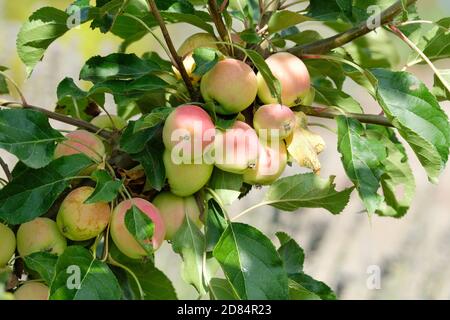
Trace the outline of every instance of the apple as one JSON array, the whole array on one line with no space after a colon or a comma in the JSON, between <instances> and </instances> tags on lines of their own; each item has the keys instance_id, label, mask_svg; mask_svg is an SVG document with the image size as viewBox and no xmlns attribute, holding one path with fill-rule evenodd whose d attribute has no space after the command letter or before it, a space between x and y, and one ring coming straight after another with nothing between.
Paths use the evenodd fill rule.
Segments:
<instances>
[{"instance_id":1,"label":"apple","mask_svg":"<svg viewBox=\"0 0 450 320\"><path fill-rule=\"evenodd\" d=\"M49 287L42 283L38 282L33 282L29 281L21 285L14 293L14 300L49 300L49 295L50 291Z\"/></svg>"},{"instance_id":2,"label":"apple","mask_svg":"<svg viewBox=\"0 0 450 320\"><path fill-rule=\"evenodd\" d=\"M259 140L255 130L243 121L236 121L232 127L224 131L217 131L214 146L214 152L215 166L224 171L240 174L249 168L256 166L258 151Z\"/></svg>"},{"instance_id":3,"label":"apple","mask_svg":"<svg viewBox=\"0 0 450 320\"><path fill-rule=\"evenodd\" d=\"M163 141L166 149L171 150L176 149L174 152L184 159L184 163L191 163L191 159L201 159L205 151L213 141L215 132L215 127L208 113L199 106L191 105L183 105L176 108L166 119L163 130Z\"/></svg>"},{"instance_id":4,"label":"apple","mask_svg":"<svg viewBox=\"0 0 450 320\"><path fill-rule=\"evenodd\" d=\"M259 151L257 164L255 168L249 169L243 175L244 182L254 185L270 185L278 179L284 171L287 164L287 149L284 141L274 140L276 141L265 142L261 142Z\"/></svg>"},{"instance_id":5,"label":"apple","mask_svg":"<svg viewBox=\"0 0 450 320\"><path fill-rule=\"evenodd\" d=\"M256 98L258 87L257 78L253 70L245 63L239 60L228 58L218 62L214 67L205 74L202 78L200 86L202 96L206 102L216 102L216 112L220 114L227 115L239 113L251 105Z\"/></svg>"},{"instance_id":6,"label":"apple","mask_svg":"<svg viewBox=\"0 0 450 320\"><path fill-rule=\"evenodd\" d=\"M0 268L6 265L11 259L14 254L16 247L16 239L13 231L5 225L4 226L1 222L0 225Z\"/></svg>"},{"instance_id":7,"label":"apple","mask_svg":"<svg viewBox=\"0 0 450 320\"><path fill-rule=\"evenodd\" d=\"M160 212L166 228L165 240L172 240L177 231L179 230L185 220L186 213L191 221L201 228L202 224L200 217L201 213L195 197L191 196L187 197L179 197L170 192L162 192L156 196L152 202L159 210Z\"/></svg>"},{"instance_id":8,"label":"apple","mask_svg":"<svg viewBox=\"0 0 450 320\"><path fill-rule=\"evenodd\" d=\"M102 161L106 153L105 147L101 139L94 134L84 130L76 130L66 135L67 140L60 142L57 146L54 154L55 158L76 154L82 153L86 155L90 158L98 162ZM88 171L95 171L95 166Z\"/></svg>"},{"instance_id":9,"label":"apple","mask_svg":"<svg viewBox=\"0 0 450 320\"><path fill-rule=\"evenodd\" d=\"M67 238L74 241L84 241L95 237L105 230L110 220L111 210L109 204L105 202L99 202L91 204L86 204L84 203L94 191L93 187L84 186L75 189L69 193L62 203L59 210L56 221L60 231Z\"/></svg>"},{"instance_id":10,"label":"apple","mask_svg":"<svg viewBox=\"0 0 450 320\"><path fill-rule=\"evenodd\" d=\"M171 192L176 195L183 197L192 195L204 187L211 177L214 166L215 165L204 162L197 164L194 163L190 164L176 164L172 158L172 152L167 149L164 152L163 157L166 173Z\"/></svg>"},{"instance_id":11,"label":"apple","mask_svg":"<svg viewBox=\"0 0 450 320\"><path fill-rule=\"evenodd\" d=\"M25 223L20 226L17 232L17 247L19 254L23 257L36 252L47 252L59 255L63 253L67 245L66 238L61 234L55 221L48 218L38 217L31 221Z\"/></svg>"},{"instance_id":12,"label":"apple","mask_svg":"<svg viewBox=\"0 0 450 320\"><path fill-rule=\"evenodd\" d=\"M147 255L145 250L128 230L125 224L125 215L129 209L131 209L133 205L137 207L153 221L154 225L154 232L152 240L151 240L154 250L157 250L161 245L164 240L166 231L164 222L159 211L152 203L140 198L132 198L119 203L117 207L113 211L110 228L110 233L113 240L118 249L124 254L133 259L138 259L146 257Z\"/></svg>"},{"instance_id":13,"label":"apple","mask_svg":"<svg viewBox=\"0 0 450 320\"><path fill-rule=\"evenodd\" d=\"M310 83L310 75L305 65L302 60L292 54L285 52L280 52L272 55L266 59L266 62L273 74L281 83L281 95L282 105L291 106L298 102L301 102L309 92L311 84ZM271 95L270 91L261 73L258 73L257 77L258 87L258 96L263 103L268 104L272 104L277 103L277 99Z\"/></svg>"},{"instance_id":14,"label":"apple","mask_svg":"<svg viewBox=\"0 0 450 320\"><path fill-rule=\"evenodd\" d=\"M99 115L91 120L91 124L92 124L102 129L105 129L110 131L115 130L120 130L124 129L127 125L126 121L120 117L116 115Z\"/></svg>"},{"instance_id":15,"label":"apple","mask_svg":"<svg viewBox=\"0 0 450 320\"><path fill-rule=\"evenodd\" d=\"M264 105L258 108L254 115L253 121L254 127L260 137L265 136L269 141L272 138L284 139L291 135L294 129L296 121L295 113L288 107L280 104L271 104L269 105Z\"/></svg>"}]
</instances>

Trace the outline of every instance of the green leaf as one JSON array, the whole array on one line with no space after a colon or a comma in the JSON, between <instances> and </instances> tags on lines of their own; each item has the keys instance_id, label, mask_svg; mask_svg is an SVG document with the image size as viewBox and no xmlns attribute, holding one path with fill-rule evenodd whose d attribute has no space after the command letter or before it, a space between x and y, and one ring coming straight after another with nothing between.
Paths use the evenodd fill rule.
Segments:
<instances>
[{"instance_id":1,"label":"green leaf","mask_svg":"<svg viewBox=\"0 0 450 320\"><path fill-rule=\"evenodd\" d=\"M387 152L387 157L383 160L384 173L381 177L381 184L385 200L385 203L378 209L377 214L385 216L389 216L399 218L406 214L412 202L415 192L415 187L414 175L408 162L408 158L405 149L395 135L392 129L387 128L380 126L371 125L367 127L367 134L375 139L380 141L385 145Z\"/></svg>"},{"instance_id":2,"label":"green leaf","mask_svg":"<svg viewBox=\"0 0 450 320\"><path fill-rule=\"evenodd\" d=\"M220 264L224 272L226 277L241 300L284 300L288 299L288 279L281 260L275 248L269 239L258 230L251 226L239 223L230 223L220 239L213 252L214 256Z\"/></svg>"},{"instance_id":3,"label":"green leaf","mask_svg":"<svg viewBox=\"0 0 450 320\"><path fill-rule=\"evenodd\" d=\"M269 33L275 33L285 29L296 25L306 21L310 21L312 19L308 17L293 11L285 10L280 11L276 11L270 18L268 25L268 29Z\"/></svg>"},{"instance_id":4,"label":"green leaf","mask_svg":"<svg viewBox=\"0 0 450 320\"><path fill-rule=\"evenodd\" d=\"M214 198L208 199L207 208L205 219L205 229L206 249L207 253L212 251L227 227L228 224L225 218L225 214L223 210L219 204Z\"/></svg>"},{"instance_id":5,"label":"green leaf","mask_svg":"<svg viewBox=\"0 0 450 320\"><path fill-rule=\"evenodd\" d=\"M117 198L118 193L122 186L122 182L119 180L112 177L107 171L103 170L95 170L91 176L96 180L96 186L94 191L84 203L89 204L100 202L110 202Z\"/></svg>"},{"instance_id":6,"label":"green leaf","mask_svg":"<svg viewBox=\"0 0 450 320\"><path fill-rule=\"evenodd\" d=\"M319 297L320 299L325 300L336 300L336 296L334 292L324 283L316 280L304 273L299 273L290 276L290 280L294 282L298 286L300 286ZM305 299L304 295L301 300ZM312 295L307 295L310 297Z\"/></svg>"},{"instance_id":7,"label":"green leaf","mask_svg":"<svg viewBox=\"0 0 450 320\"><path fill-rule=\"evenodd\" d=\"M136 121L134 128L135 132L142 130L149 129L154 127L164 122L168 116L174 109L169 107L160 107L152 110L151 112L140 119Z\"/></svg>"},{"instance_id":8,"label":"green leaf","mask_svg":"<svg viewBox=\"0 0 450 320\"><path fill-rule=\"evenodd\" d=\"M219 59L219 54L216 50L209 48L204 48L196 48L193 53L193 58L195 62L195 67L194 74L199 75L197 76L202 76L214 67L218 63Z\"/></svg>"},{"instance_id":9,"label":"green leaf","mask_svg":"<svg viewBox=\"0 0 450 320\"><path fill-rule=\"evenodd\" d=\"M281 33L281 39L282 39L294 42L297 45L303 45L317 41L322 39L321 35L316 31L312 30L309 30L301 31L294 27L295 28L290 28L286 30Z\"/></svg>"},{"instance_id":10,"label":"green leaf","mask_svg":"<svg viewBox=\"0 0 450 320\"><path fill-rule=\"evenodd\" d=\"M8 110L0 110L0 147L10 152L19 158L23 163L32 168L40 168L48 165L53 158L56 146L56 142L64 140L64 137L56 130L51 127L47 117L42 113L30 110L18 109L12 109Z\"/></svg>"},{"instance_id":11,"label":"green leaf","mask_svg":"<svg viewBox=\"0 0 450 320\"><path fill-rule=\"evenodd\" d=\"M31 15L26 23L22 27L19 32L17 38L17 52L22 62L26 65L27 75L29 76L38 62L42 59L46 50L51 44L55 40L63 35L68 31L67 22L69 15L65 12L52 7L45 7L38 10Z\"/></svg>"},{"instance_id":12,"label":"green leaf","mask_svg":"<svg viewBox=\"0 0 450 320\"><path fill-rule=\"evenodd\" d=\"M303 271L303 265L305 256L302 248L298 245L294 239L293 239L287 234L283 232L277 232L276 235L280 242L280 246L277 251L283 261L284 267L288 275L299 273Z\"/></svg>"},{"instance_id":13,"label":"green leaf","mask_svg":"<svg viewBox=\"0 0 450 320\"><path fill-rule=\"evenodd\" d=\"M334 88L322 86L318 86L314 85L315 93L315 102L328 106L334 107L338 107L342 111L354 113L362 113L363 111L361 106L359 102L349 95L342 91Z\"/></svg>"},{"instance_id":14,"label":"green leaf","mask_svg":"<svg viewBox=\"0 0 450 320\"><path fill-rule=\"evenodd\" d=\"M369 213L373 213L380 208L383 198L377 192L380 186L380 180L383 173L383 166L382 162L386 159L386 152L384 144L379 140L367 137L364 126L358 120L339 115L336 119L338 127L338 150L341 154L341 158L345 171L356 187L365 207Z\"/></svg>"},{"instance_id":15,"label":"green leaf","mask_svg":"<svg viewBox=\"0 0 450 320\"><path fill-rule=\"evenodd\" d=\"M239 36L241 40L248 44L259 44L263 39L254 28L250 27L252 28L248 28L238 33Z\"/></svg>"},{"instance_id":16,"label":"green leaf","mask_svg":"<svg viewBox=\"0 0 450 320\"><path fill-rule=\"evenodd\" d=\"M91 253L85 248L78 246L72 246L67 248L64 252L58 259L55 272L55 278L50 288L50 300L119 300L122 294L121 289L117 280L113 273L105 263L95 259Z\"/></svg>"},{"instance_id":17,"label":"green leaf","mask_svg":"<svg viewBox=\"0 0 450 320\"><path fill-rule=\"evenodd\" d=\"M346 206L353 188L349 188L339 192L335 190L334 177L327 179L323 179L312 173L300 174L279 179L275 183L271 185L265 196L263 203L270 205L278 209L286 211L294 211L300 208L324 208L334 214L340 213Z\"/></svg>"},{"instance_id":18,"label":"green leaf","mask_svg":"<svg viewBox=\"0 0 450 320\"><path fill-rule=\"evenodd\" d=\"M148 141L149 141L157 135L161 134L162 130L161 126L157 126L150 128L142 130L136 130L137 121L129 121L128 125L125 129L120 139L119 144L121 150L127 153L132 154L136 154L144 150Z\"/></svg>"},{"instance_id":19,"label":"green leaf","mask_svg":"<svg viewBox=\"0 0 450 320\"><path fill-rule=\"evenodd\" d=\"M42 279L46 282L47 285L50 286L54 278L55 274L55 269L58 258L58 256L47 252L36 252L23 257L25 264L28 268L38 273Z\"/></svg>"},{"instance_id":20,"label":"green leaf","mask_svg":"<svg viewBox=\"0 0 450 320\"><path fill-rule=\"evenodd\" d=\"M150 184L152 188L158 191L161 191L165 184L166 176L164 164L163 159L163 155L164 147L161 142L157 143L152 141L148 143L142 151L136 154L131 155L133 159L141 163L145 171L146 177Z\"/></svg>"},{"instance_id":21,"label":"green leaf","mask_svg":"<svg viewBox=\"0 0 450 320\"><path fill-rule=\"evenodd\" d=\"M306 59L305 62L311 77L313 84L323 87L324 86L318 85L325 79L333 81L334 84L337 89L342 89L345 79L344 69L341 63L334 61L326 60L310 59Z\"/></svg>"},{"instance_id":22,"label":"green leaf","mask_svg":"<svg viewBox=\"0 0 450 320\"><path fill-rule=\"evenodd\" d=\"M234 292L232 287L229 282L225 279L216 278L212 278L210 281L209 285L210 291L210 296L212 300L238 300L235 293Z\"/></svg>"},{"instance_id":23,"label":"green leaf","mask_svg":"<svg viewBox=\"0 0 450 320\"><path fill-rule=\"evenodd\" d=\"M351 4L352 0L329 0L325 1L319 0L311 0L309 5L308 16L309 16L317 20L326 21L343 21L341 20L348 21L349 17L351 14Z\"/></svg>"},{"instance_id":24,"label":"green leaf","mask_svg":"<svg viewBox=\"0 0 450 320\"><path fill-rule=\"evenodd\" d=\"M401 135L409 144L416 154L419 160L426 171L430 180L436 182L448 159L450 142L450 127L446 113L441 109L436 99L430 92L424 84L414 76L406 72L395 72L383 69L376 69L373 73L377 77L379 84L377 92L377 98L387 117L390 119Z\"/></svg>"},{"instance_id":25,"label":"green leaf","mask_svg":"<svg viewBox=\"0 0 450 320\"><path fill-rule=\"evenodd\" d=\"M446 88L450 88L450 69L445 69L447 70L439 70L440 74L446 83L446 86L439 78L435 73L434 80L434 86L432 92L440 101L450 101L450 91Z\"/></svg>"},{"instance_id":26,"label":"green leaf","mask_svg":"<svg viewBox=\"0 0 450 320\"><path fill-rule=\"evenodd\" d=\"M154 224L152 220L136 206L134 205L125 213L125 225L127 229L139 243L149 256L153 255L154 250L152 242L154 231Z\"/></svg>"},{"instance_id":27,"label":"green leaf","mask_svg":"<svg viewBox=\"0 0 450 320\"><path fill-rule=\"evenodd\" d=\"M47 166L43 168L37 169L28 168L20 170L10 183L0 190L0 218L10 224L14 225L24 223L42 215L46 213L64 190L69 186L70 181L86 168L90 167L94 163L89 158L82 154L68 156L59 158L53 161Z\"/></svg>"},{"instance_id":28,"label":"green leaf","mask_svg":"<svg viewBox=\"0 0 450 320\"><path fill-rule=\"evenodd\" d=\"M8 94L10 93L7 82L5 77L0 73L0 94ZM7 70L7 68L3 66L0 65L0 72L3 72Z\"/></svg>"},{"instance_id":29,"label":"green leaf","mask_svg":"<svg viewBox=\"0 0 450 320\"><path fill-rule=\"evenodd\" d=\"M229 205L233 203L239 197L243 183L243 177L242 175L226 172L215 167L209 183L210 188L214 190L221 199L224 205Z\"/></svg>"},{"instance_id":30,"label":"green leaf","mask_svg":"<svg viewBox=\"0 0 450 320\"><path fill-rule=\"evenodd\" d=\"M105 99L104 94L101 93L92 95L80 89L74 82L73 78L66 78L60 82L57 89L58 102L55 111L59 113L69 115L73 117L89 121L99 112L97 105L102 106L104 105Z\"/></svg>"},{"instance_id":31,"label":"green leaf","mask_svg":"<svg viewBox=\"0 0 450 320\"><path fill-rule=\"evenodd\" d=\"M140 300L141 298L139 286L142 290L145 300L177 300L177 295L173 286L169 278L161 271L155 267L152 261L148 260L141 260L131 259L121 253L113 243L110 249L110 257L116 262L122 265L125 265L128 270L122 272L125 284L122 284L122 288L132 293L130 299L136 300ZM136 280L140 283L138 287Z\"/></svg>"},{"instance_id":32,"label":"green leaf","mask_svg":"<svg viewBox=\"0 0 450 320\"><path fill-rule=\"evenodd\" d=\"M182 278L188 283L194 286L200 295L206 294L206 289L204 279L204 271L203 259L205 251L205 237L196 225L190 219L187 214L182 225L175 235L172 241L172 245L174 252L178 253L182 258Z\"/></svg>"}]
</instances>

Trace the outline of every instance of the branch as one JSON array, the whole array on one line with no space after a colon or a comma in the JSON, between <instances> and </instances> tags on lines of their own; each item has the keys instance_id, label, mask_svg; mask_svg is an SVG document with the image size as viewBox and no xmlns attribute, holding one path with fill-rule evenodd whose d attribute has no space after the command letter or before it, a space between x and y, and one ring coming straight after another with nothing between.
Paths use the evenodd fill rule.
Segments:
<instances>
[{"instance_id":1,"label":"branch","mask_svg":"<svg viewBox=\"0 0 450 320\"><path fill-rule=\"evenodd\" d=\"M333 119L340 115L344 115L348 117L353 118L363 123L380 125L388 127L393 127L392 123L385 117L380 115L369 114L349 113L343 113L339 111L328 108L313 107L307 106L301 106L297 107L293 107L292 110L295 111L299 111L303 112L307 115L316 117L321 118Z\"/></svg>"},{"instance_id":2,"label":"branch","mask_svg":"<svg viewBox=\"0 0 450 320\"><path fill-rule=\"evenodd\" d=\"M0 156L0 165L2 168L9 182L11 182L13 178L8 166Z\"/></svg>"},{"instance_id":3,"label":"branch","mask_svg":"<svg viewBox=\"0 0 450 320\"><path fill-rule=\"evenodd\" d=\"M208 0L208 4L210 12L211 17L216 27L220 37L222 41L229 43L230 41L228 31L223 21L220 11L220 9L217 4L216 0Z\"/></svg>"},{"instance_id":4,"label":"branch","mask_svg":"<svg viewBox=\"0 0 450 320\"><path fill-rule=\"evenodd\" d=\"M183 62L181 58L178 54L175 48L166 26L164 21L160 13L154 0L147 0L153 15L158 23L160 28L169 50L176 65L174 66L178 69L183 80L191 97L195 101L196 99L196 93L189 76L184 66Z\"/></svg>"},{"instance_id":5,"label":"branch","mask_svg":"<svg viewBox=\"0 0 450 320\"><path fill-rule=\"evenodd\" d=\"M341 46L369 33L374 30L367 21L363 21L360 25L341 33L331 37L305 45L295 46L287 51L298 56L309 53L320 54L325 53ZM402 12L404 8L401 0L400 0L385 10L381 13L381 26L392 22L394 18ZM406 7L416 2L418 0L406 0Z\"/></svg>"},{"instance_id":6,"label":"branch","mask_svg":"<svg viewBox=\"0 0 450 320\"><path fill-rule=\"evenodd\" d=\"M102 129L90 123L83 120L70 117L65 115L50 111L46 109L40 107L29 105L25 105L21 103L15 102L4 102L0 101L0 106L7 107L17 107L25 109L33 110L45 114L49 118L56 120L60 122L75 126L97 134L105 139L110 139L115 135L111 132Z\"/></svg>"}]
</instances>

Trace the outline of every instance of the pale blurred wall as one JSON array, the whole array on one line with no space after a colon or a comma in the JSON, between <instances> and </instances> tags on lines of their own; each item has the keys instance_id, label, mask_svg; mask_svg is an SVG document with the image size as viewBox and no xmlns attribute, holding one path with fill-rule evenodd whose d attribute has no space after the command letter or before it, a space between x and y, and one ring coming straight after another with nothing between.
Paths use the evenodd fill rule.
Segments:
<instances>
[{"instance_id":1,"label":"pale blurred wall","mask_svg":"<svg viewBox=\"0 0 450 320\"><path fill-rule=\"evenodd\" d=\"M450 298L450 196L450 170L446 170L437 186L428 183L425 173L414 156L410 153L410 160L416 174L417 195L407 216L400 220L372 217L360 213L363 207L355 192L349 205L338 217L319 209L303 210L293 213L279 212L271 208L262 208L247 215L242 221L250 223L260 228L273 239L276 231L283 230L294 236L305 249L307 256L305 268L309 274L330 284L343 299L363 299L367 298L386 299L407 299ZM47 1L22 0L16 1L0 0L0 45L0 65L11 66L15 78L21 85L30 102L37 105L52 107L56 100L56 86L66 75L78 79L78 73L85 60L93 55L114 52L119 42L114 36L100 34L97 30L93 32L86 27L71 31L49 49L43 61L37 67L31 78L25 81L24 70L15 51L15 38L22 21L36 9L46 4L56 5L63 9L70 1L61 0ZM325 137L328 147L321 157L323 167L322 176L336 175L338 189L349 185L336 150L336 137L322 128L313 128ZM171 252L167 243L157 256L157 263L174 281L180 298L195 297L193 290L181 281L176 265L179 258ZM432 18L450 15L450 3L444 0L438 1L420 1L428 7L422 11L424 18ZM345 90L356 97L369 112L377 112L378 108L369 95L348 83ZM261 190L254 190L250 195L230 208L230 213L235 214L257 202L265 193ZM366 285L368 268L374 265L382 271L381 290L369 290ZM139 53L148 50L159 50L149 36L130 49ZM177 44L195 29L168 26ZM425 65L410 70L431 85L433 76ZM286 171L287 176L304 170L294 167ZM11 163L15 162L14 157L1 152L2 157ZM442 68L450 68L450 63L446 60L438 65ZM444 11L437 6L438 2L447 7ZM406 48L400 44L399 51L405 53ZM332 126L333 121L323 121ZM449 108L450 104L445 104L444 108ZM54 126L62 127L59 123Z\"/></svg>"}]
</instances>

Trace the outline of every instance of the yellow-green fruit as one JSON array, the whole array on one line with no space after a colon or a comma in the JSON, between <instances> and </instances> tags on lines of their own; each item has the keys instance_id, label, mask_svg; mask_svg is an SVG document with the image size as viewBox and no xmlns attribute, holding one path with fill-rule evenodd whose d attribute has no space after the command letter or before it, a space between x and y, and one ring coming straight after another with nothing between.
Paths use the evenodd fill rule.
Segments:
<instances>
[{"instance_id":1,"label":"yellow-green fruit","mask_svg":"<svg viewBox=\"0 0 450 320\"><path fill-rule=\"evenodd\" d=\"M289 107L278 104L263 105L255 112L253 120L254 127L260 138L266 138L266 140L270 140L273 138L284 139L291 135L294 129L296 122L296 117L294 112Z\"/></svg>"},{"instance_id":2,"label":"yellow-green fruit","mask_svg":"<svg viewBox=\"0 0 450 320\"><path fill-rule=\"evenodd\" d=\"M172 193L179 196L184 197L192 195L201 189L209 180L212 174L214 165L205 163L195 164L175 164L172 160L170 150L166 149L163 155L163 159L165 167L167 179Z\"/></svg>"},{"instance_id":3,"label":"yellow-green fruit","mask_svg":"<svg viewBox=\"0 0 450 320\"><path fill-rule=\"evenodd\" d=\"M202 78L200 87L202 96L206 102L216 102L216 113L227 115L238 113L250 106L256 98L258 87L257 78L253 70L245 63L239 60L228 58L218 62L214 67L205 74Z\"/></svg>"},{"instance_id":4,"label":"yellow-green fruit","mask_svg":"<svg viewBox=\"0 0 450 320\"><path fill-rule=\"evenodd\" d=\"M55 158L59 158L59 157L82 153L95 160L100 161L102 160L105 154L105 147L101 139L94 134L84 130L76 130L66 135L67 140L64 141L58 144L55 150Z\"/></svg>"},{"instance_id":5,"label":"yellow-green fruit","mask_svg":"<svg viewBox=\"0 0 450 320\"><path fill-rule=\"evenodd\" d=\"M215 49L219 49L216 43L218 40L214 36L208 33L197 33L188 37L182 44L179 48L177 52L179 56L184 57L193 52L195 49L203 47Z\"/></svg>"},{"instance_id":6,"label":"yellow-green fruit","mask_svg":"<svg viewBox=\"0 0 450 320\"><path fill-rule=\"evenodd\" d=\"M14 299L17 300L48 300L49 298L49 291L50 293L49 287L44 284L37 282L26 282L17 289L14 293Z\"/></svg>"},{"instance_id":7,"label":"yellow-green fruit","mask_svg":"<svg viewBox=\"0 0 450 320\"><path fill-rule=\"evenodd\" d=\"M96 126L102 129L111 130L109 131L116 130L121 130L127 126L127 122L123 119L120 117L116 115L99 115L91 120L91 123Z\"/></svg>"},{"instance_id":8,"label":"yellow-green fruit","mask_svg":"<svg viewBox=\"0 0 450 320\"><path fill-rule=\"evenodd\" d=\"M105 202L99 202L91 204L86 204L84 203L95 190L91 187L85 186L72 190L63 201L60 207L57 217L57 222L59 229L64 236L74 241L84 241L98 236L107 226L109 222L111 212L109 204Z\"/></svg>"},{"instance_id":9,"label":"yellow-green fruit","mask_svg":"<svg viewBox=\"0 0 450 320\"><path fill-rule=\"evenodd\" d=\"M14 234L13 231L6 226L0 223L0 268L6 265L12 257L15 251L16 245L16 239Z\"/></svg>"},{"instance_id":10,"label":"yellow-green fruit","mask_svg":"<svg viewBox=\"0 0 450 320\"><path fill-rule=\"evenodd\" d=\"M282 141L275 140L274 142L265 143L261 141L258 157L258 161L256 167L252 169L248 169L244 174L244 182L254 185L269 185L276 181L284 171L287 164L287 149L285 143Z\"/></svg>"},{"instance_id":11,"label":"yellow-green fruit","mask_svg":"<svg viewBox=\"0 0 450 320\"><path fill-rule=\"evenodd\" d=\"M39 217L31 221L25 223L20 226L17 232L17 247L19 254L23 257L36 252L47 252L59 255L63 253L67 245L66 239L60 232L57 225L53 220L46 218Z\"/></svg>"},{"instance_id":12,"label":"yellow-green fruit","mask_svg":"<svg viewBox=\"0 0 450 320\"><path fill-rule=\"evenodd\" d=\"M281 95L282 105L291 106L300 101L307 95L310 89L310 75L304 63L298 57L286 52L280 52L272 55L266 59L266 62L273 74L280 82L281 86ZM258 73L257 77L258 81L258 98L266 104L272 104L277 103L277 99L271 95L270 91L261 73Z\"/></svg>"},{"instance_id":13,"label":"yellow-green fruit","mask_svg":"<svg viewBox=\"0 0 450 320\"><path fill-rule=\"evenodd\" d=\"M182 225L185 220L186 213L191 221L197 225L200 228L202 224L200 218L201 213L196 200L194 196L184 197L180 197L175 195L170 192L164 192L157 195L152 202L159 210L165 225L166 231L165 239L170 241Z\"/></svg>"}]
</instances>

